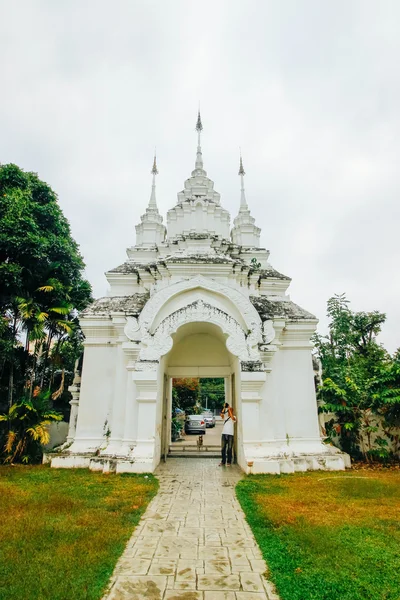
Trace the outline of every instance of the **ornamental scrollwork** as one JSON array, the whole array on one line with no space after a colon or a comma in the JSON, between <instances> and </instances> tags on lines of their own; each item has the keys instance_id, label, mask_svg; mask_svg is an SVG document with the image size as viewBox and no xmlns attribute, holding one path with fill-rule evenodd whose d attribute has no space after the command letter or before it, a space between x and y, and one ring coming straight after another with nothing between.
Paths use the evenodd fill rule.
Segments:
<instances>
[{"instance_id":1,"label":"ornamental scrollwork","mask_svg":"<svg viewBox=\"0 0 400 600\"><path fill-rule=\"evenodd\" d=\"M152 296L143 309L140 315L139 321L142 337L145 332L154 333L152 330L152 325L161 307L171 298L183 292L199 287L222 295L230 300L237 308L241 314L248 330L253 331L254 326L258 331L261 338L261 319L256 309L245 295L241 292L234 288L206 278L199 275L188 280L184 280L159 290Z\"/></svg>"},{"instance_id":2,"label":"ornamental scrollwork","mask_svg":"<svg viewBox=\"0 0 400 600\"><path fill-rule=\"evenodd\" d=\"M142 337L143 346L140 355L140 360L157 360L171 349L173 344L172 336L183 324L194 322L205 322L217 325L227 336L226 346L231 353L240 358L241 361L260 360L257 344L258 335L256 333L252 338L251 334L246 337L245 333L239 323L230 315L218 308L207 303L200 299L168 315L158 326L153 335L148 334Z\"/></svg>"},{"instance_id":3,"label":"ornamental scrollwork","mask_svg":"<svg viewBox=\"0 0 400 600\"><path fill-rule=\"evenodd\" d=\"M275 330L273 326L273 321L271 320L266 320L263 324L263 333L264 343L267 344L271 343L274 340L275 336Z\"/></svg>"},{"instance_id":4,"label":"ornamental scrollwork","mask_svg":"<svg viewBox=\"0 0 400 600\"><path fill-rule=\"evenodd\" d=\"M127 338L132 341L136 341L140 340L141 336L139 323L137 318L133 317L127 317L127 321L124 328L124 332Z\"/></svg>"}]
</instances>

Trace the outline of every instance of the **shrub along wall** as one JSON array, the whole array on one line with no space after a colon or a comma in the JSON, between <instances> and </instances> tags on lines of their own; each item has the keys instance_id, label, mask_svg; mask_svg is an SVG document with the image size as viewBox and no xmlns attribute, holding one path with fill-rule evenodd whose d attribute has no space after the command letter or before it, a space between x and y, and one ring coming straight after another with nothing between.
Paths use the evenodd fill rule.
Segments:
<instances>
[{"instance_id":1,"label":"shrub along wall","mask_svg":"<svg viewBox=\"0 0 400 600\"><path fill-rule=\"evenodd\" d=\"M330 298L328 302L329 332L326 336L316 335L314 340L316 355L322 367L317 387L319 411L324 414L325 430L327 441L337 445L356 459L379 460L400 459L400 348L392 355L376 340L386 319L386 315L377 311L368 313L351 311L346 296L342 294Z\"/></svg>"}]
</instances>

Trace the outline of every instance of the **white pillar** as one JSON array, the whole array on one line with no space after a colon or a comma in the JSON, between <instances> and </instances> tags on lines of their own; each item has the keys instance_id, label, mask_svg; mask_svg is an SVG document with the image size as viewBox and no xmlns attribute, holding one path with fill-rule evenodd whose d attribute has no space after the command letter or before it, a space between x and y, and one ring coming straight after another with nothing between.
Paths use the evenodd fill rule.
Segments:
<instances>
[{"instance_id":1,"label":"white pillar","mask_svg":"<svg viewBox=\"0 0 400 600\"><path fill-rule=\"evenodd\" d=\"M129 363L133 369L133 363L139 352L138 345L132 342L125 342L121 333L121 337L118 341L116 361L116 371L112 411L109 418L109 426L111 433L107 448L100 454L111 455L125 455L129 450L129 443L133 443L132 426L132 419L128 418L133 400L133 394L128 394L129 384L132 389L131 374L129 371L129 378L127 372Z\"/></svg>"},{"instance_id":2,"label":"white pillar","mask_svg":"<svg viewBox=\"0 0 400 600\"><path fill-rule=\"evenodd\" d=\"M137 421L137 414L135 398L135 388L132 376L135 369L135 365L139 350L131 344L125 344L124 350L127 360L125 377L126 379L124 411L124 416L122 442L119 452L119 456L129 456L134 446L136 437Z\"/></svg>"},{"instance_id":3,"label":"white pillar","mask_svg":"<svg viewBox=\"0 0 400 600\"><path fill-rule=\"evenodd\" d=\"M260 425L260 403L262 399L261 392L266 380L266 371L241 371L240 391L241 407L243 453L243 459L244 464L239 464L247 473L248 470L247 459L253 460L254 455L260 445L261 438Z\"/></svg>"},{"instance_id":4,"label":"white pillar","mask_svg":"<svg viewBox=\"0 0 400 600\"><path fill-rule=\"evenodd\" d=\"M129 458L125 461L120 461L117 466L117 472L151 472L155 470L157 460L156 453L156 435L159 435L156 424L157 416L157 409L158 389L159 385L158 378L159 363L150 365L137 362L131 372L131 379L133 383L133 392L132 405L128 402L127 406L126 421L128 422L132 414L131 409L136 408L136 431L135 440L132 441L133 450L129 454ZM125 434L124 445L129 442L128 437L129 433L126 428Z\"/></svg>"},{"instance_id":5,"label":"white pillar","mask_svg":"<svg viewBox=\"0 0 400 600\"><path fill-rule=\"evenodd\" d=\"M78 372L76 372L74 377L73 384L68 388L72 395L72 398L70 402L71 408L70 416L68 433L66 441L68 443L72 443L75 437L79 406L80 387L80 383L81 379Z\"/></svg>"}]
</instances>

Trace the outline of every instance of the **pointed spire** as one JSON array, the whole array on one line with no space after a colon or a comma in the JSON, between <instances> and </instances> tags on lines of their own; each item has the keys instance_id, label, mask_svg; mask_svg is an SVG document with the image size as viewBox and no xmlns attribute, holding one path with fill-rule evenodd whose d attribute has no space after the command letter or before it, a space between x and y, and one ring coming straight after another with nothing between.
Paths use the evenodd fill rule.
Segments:
<instances>
[{"instance_id":1,"label":"pointed spire","mask_svg":"<svg viewBox=\"0 0 400 600\"><path fill-rule=\"evenodd\" d=\"M198 140L197 151L195 167L196 170L203 170L203 161L201 147L201 133L203 129L200 112L200 108L198 111L198 116L196 126L196 130L198 133Z\"/></svg>"},{"instance_id":2,"label":"pointed spire","mask_svg":"<svg viewBox=\"0 0 400 600\"><path fill-rule=\"evenodd\" d=\"M158 172L156 160L156 152L155 150L153 165L151 172L153 176L152 183L152 190L148 208L150 209L157 210L156 195L156 186L155 179L157 174L158 176Z\"/></svg>"},{"instance_id":3,"label":"pointed spire","mask_svg":"<svg viewBox=\"0 0 400 600\"><path fill-rule=\"evenodd\" d=\"M154 157L153 166L151 172L153 175L157 175L158 173L158 171L156 161L156 150L155 153Z\"/></svg>"},{"instance_id":4,"label":"pointed spire","mask_svg":"<svg viewBox=\"0 0 400 600\"><path fill-rule=\"evenodd\" d=\"M240 212L247 211L248 207L245 195L244 182L244 177L245 173L242 160L241 149L240 152L240 165L238 174L240 175L241 179L241 189Z\"/></svg>"},{"instance_id":5,"label":"pointed spire","mask_svg":"<svg viewBox=\"0 0 400 600\"><path fill-rule=\"evenodd\" d=\"M198 111L198 117L196 125L196 131L198 131L200 133L203 129L202 123L201 120L200 108Z\"/></svg>"},{"instance_id":6,"label":"pointed spire","mask_svg":"<svg viewBox=\"0 0 400 600\"><path fill-rule=\"evenodd\" d=\"M240 153L240 165L238 174L242 176L246 175L245 174L244 168L243 166L242 157Z\"/></svg>"}]
</instances>

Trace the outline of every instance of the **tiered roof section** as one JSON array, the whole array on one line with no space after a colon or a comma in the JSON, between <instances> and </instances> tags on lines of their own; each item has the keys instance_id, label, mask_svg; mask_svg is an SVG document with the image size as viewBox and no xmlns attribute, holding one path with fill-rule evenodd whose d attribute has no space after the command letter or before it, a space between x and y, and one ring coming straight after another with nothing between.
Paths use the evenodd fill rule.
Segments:
<instances>
[{"instance_id":1,"label":"tiered roof section","mask_svg":"<svg viewBox=\"0 0 400 600\"><path fill-rule=\"evenodd\" d=\"M230 213L221 206L220 194L214 190L214 182L208 178L204 168L201 144L202 123L199 112L196 127L198 139L195 167L189 178L185 181L184 188L177 196L177 204L167 212L167 227L165 227L157 206L155 181L158 171L155 157L151 173L153 178L151 196L147 209L136 229L137 237L135 245L127 249L128 261L105 274L111 287L109 297L100 299L87 309L87 313L110 314L117 312L135 315L140 313L149 295L168 285L199 275L223 282L242 291L252 302L263 320L281 316L293 320L310 319L312 315L291 302L286 293L291 279L272 268L269 262L269 251L259 247L260 231L250 213L245 194L243 161L240 156L241 193L239 213L234 220L234 227L230 233Z\"/></svg>"}]
</instances>

